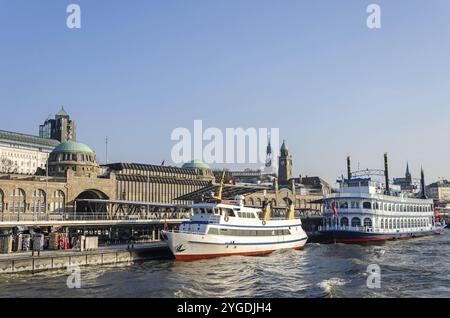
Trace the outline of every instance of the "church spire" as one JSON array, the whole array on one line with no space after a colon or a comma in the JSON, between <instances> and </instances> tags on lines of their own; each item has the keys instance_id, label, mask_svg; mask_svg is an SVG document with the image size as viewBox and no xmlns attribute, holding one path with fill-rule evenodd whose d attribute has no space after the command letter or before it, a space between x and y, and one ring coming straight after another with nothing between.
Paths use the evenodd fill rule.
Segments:
<instances>
[{"instance_id":1,"label":"church spire","mask_svg":"<svg viewBox=\"0 0 450 318\"><path fill-rule=\"evenodd\" d=\"M407 162L406 172L405 175L405 179L407 184L410 185L412 184L412 178L409 167L409 162Z\"/></svg>"}]
</instances>

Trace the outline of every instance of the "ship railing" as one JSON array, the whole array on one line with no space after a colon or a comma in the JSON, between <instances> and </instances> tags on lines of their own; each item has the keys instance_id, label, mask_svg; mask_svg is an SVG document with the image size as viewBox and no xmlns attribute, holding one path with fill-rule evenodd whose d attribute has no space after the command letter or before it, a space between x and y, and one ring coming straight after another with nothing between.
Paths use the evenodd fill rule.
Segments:
<instances>
[{"instance_id":1,"label":"ship railing","mask_svg":"<svg viewBox=\"0 0 450 318\"><path fill-rule=\"evenodd\" d=\"M204 232L197 231L181 230L172 229L168 231L171 233L186 234L201 235L203 236L207 234Z\"/></svg>"},{"instance_id":2,"label":"ship railing","mask_svg":"<svg viewBox=\"0 0 450 318\"><path fill-rule=\"evenodd\" d=\"M328 226L321 226L319 227L319 231L343 231L360 232L364 232L371 233L376 231L376 229L372 227L348 226L335 225L331 226L327 225Z\"/></svg>"}]
</instances>

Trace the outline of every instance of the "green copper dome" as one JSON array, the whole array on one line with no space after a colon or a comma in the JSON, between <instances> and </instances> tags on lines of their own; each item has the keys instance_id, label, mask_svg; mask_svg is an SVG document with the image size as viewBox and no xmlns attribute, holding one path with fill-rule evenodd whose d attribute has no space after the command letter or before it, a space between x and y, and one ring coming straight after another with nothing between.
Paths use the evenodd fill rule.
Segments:
<instances>
[{"instance_id":1,"label":"green copper dome","mask_svg":"<svg viewBox=\"0 0 450 318\"><path fill-rule=\"evenodd\" d=\"M62 143L56 147L53 151L58 153L65 152L76 153L80 152L85 153L94 153L91 148L84 144L77 142L69 140L69 141Z\"/></svg>"},{"instance_id":2,"label":"green copper dome","mask_svg":"<svg viewBox=\"0 0 450 318\"><path fill-rule=\"evenodd\" d=\"M201 161L197 160L194 160L187 163L183 164L182 168L187 169L207 169L211 170L210 166L207 164Z\"/></svg>"}]
</instances>

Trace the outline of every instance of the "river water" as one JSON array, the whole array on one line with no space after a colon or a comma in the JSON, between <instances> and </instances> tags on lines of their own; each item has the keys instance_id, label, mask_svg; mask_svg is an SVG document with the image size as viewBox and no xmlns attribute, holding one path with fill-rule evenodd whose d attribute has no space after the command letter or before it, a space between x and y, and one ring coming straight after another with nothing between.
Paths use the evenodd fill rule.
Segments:
<instances>
[{"instance_id":1,"label":"river water","mask_svg":"<svg viewBox=\"0 0 450 318\"><path fill-rule=\"evenodd\" d=\"M63 271L28 274L0 275L0 297L167 297L172 298L183 297L309 297L450 297L450 232L446 231L446 235L389 242L383 244L362 246L350 245L331 245L307 244L305 251L280 251L267 256L255 257L238 256L191 262L177 262L170 260L155 260L117 267L87 267L81 269L81 289L68 289L67 284L68 273ZM372 290L367 287L368 274L367 269L372 264L378 265L381 270L380 276L381 288Z\"/></svg>"}]
</instances>

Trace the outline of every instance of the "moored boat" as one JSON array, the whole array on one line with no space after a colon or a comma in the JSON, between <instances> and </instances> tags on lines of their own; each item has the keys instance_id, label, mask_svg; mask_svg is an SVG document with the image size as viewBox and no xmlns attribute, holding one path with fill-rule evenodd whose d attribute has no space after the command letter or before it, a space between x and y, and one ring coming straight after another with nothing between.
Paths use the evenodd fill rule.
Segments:
<instances>
[{"instance_id":1,"label":"moored boat","mask_svg":"<svg viewBox=\"0 0 450 318\"><path fill-rule=\"evenodd\" d=\"M294 215L295 209L291 203L286 218L271 218L271 205L268 201L262 209L247 207L243 206L243 198L239 197L234 201L226 201L221 199L220 190L219 195L208 202L191 205L192 215L189 221L182 223L178 231L170 230L161 231L162 237L168 244L170 249L177 260L194 260L236 255L260 255L269 254L280 249L302 249L306 243L308 238L302 227L301 219L296 219Z\"/></svg>"},{"instance_id":2,"label":"moored boat","mask_svg":"<svg viewBox=\"0 0 450 318\"><path fill-rule=\"evenodd\" d=\"M192 205L193 213L190 221L183 223L178 231L162 231L162 236L167 242L172 252L177 260L191 260L236 255L259 255L268 254L281 249L302 249L307 242L307 234L303 231L300 219L284 220L265 220L259 218L259 210L238 205L221 203L205 203Z\"/></svg>"},{"instance_id":3,"label":"moored boat","mask_svg":"<svg viewBox=\"0 0 450 318\"><path fill-rule=\"evenodd\" d=\"M446 226L445 222L440 220L432 200L427 198L425 191L425 183L423 169L421 177L421 192L414 196L389 185L387 155L385 155L385 184L371 178L353 178L349 167L348 178L339 180L340 187L338 192L324 197L324 224L319 230L323 240L336 243L359 243L392 240L406 238L412 238L438 234L442 234Z\"/></svg>"}]
</instances>

